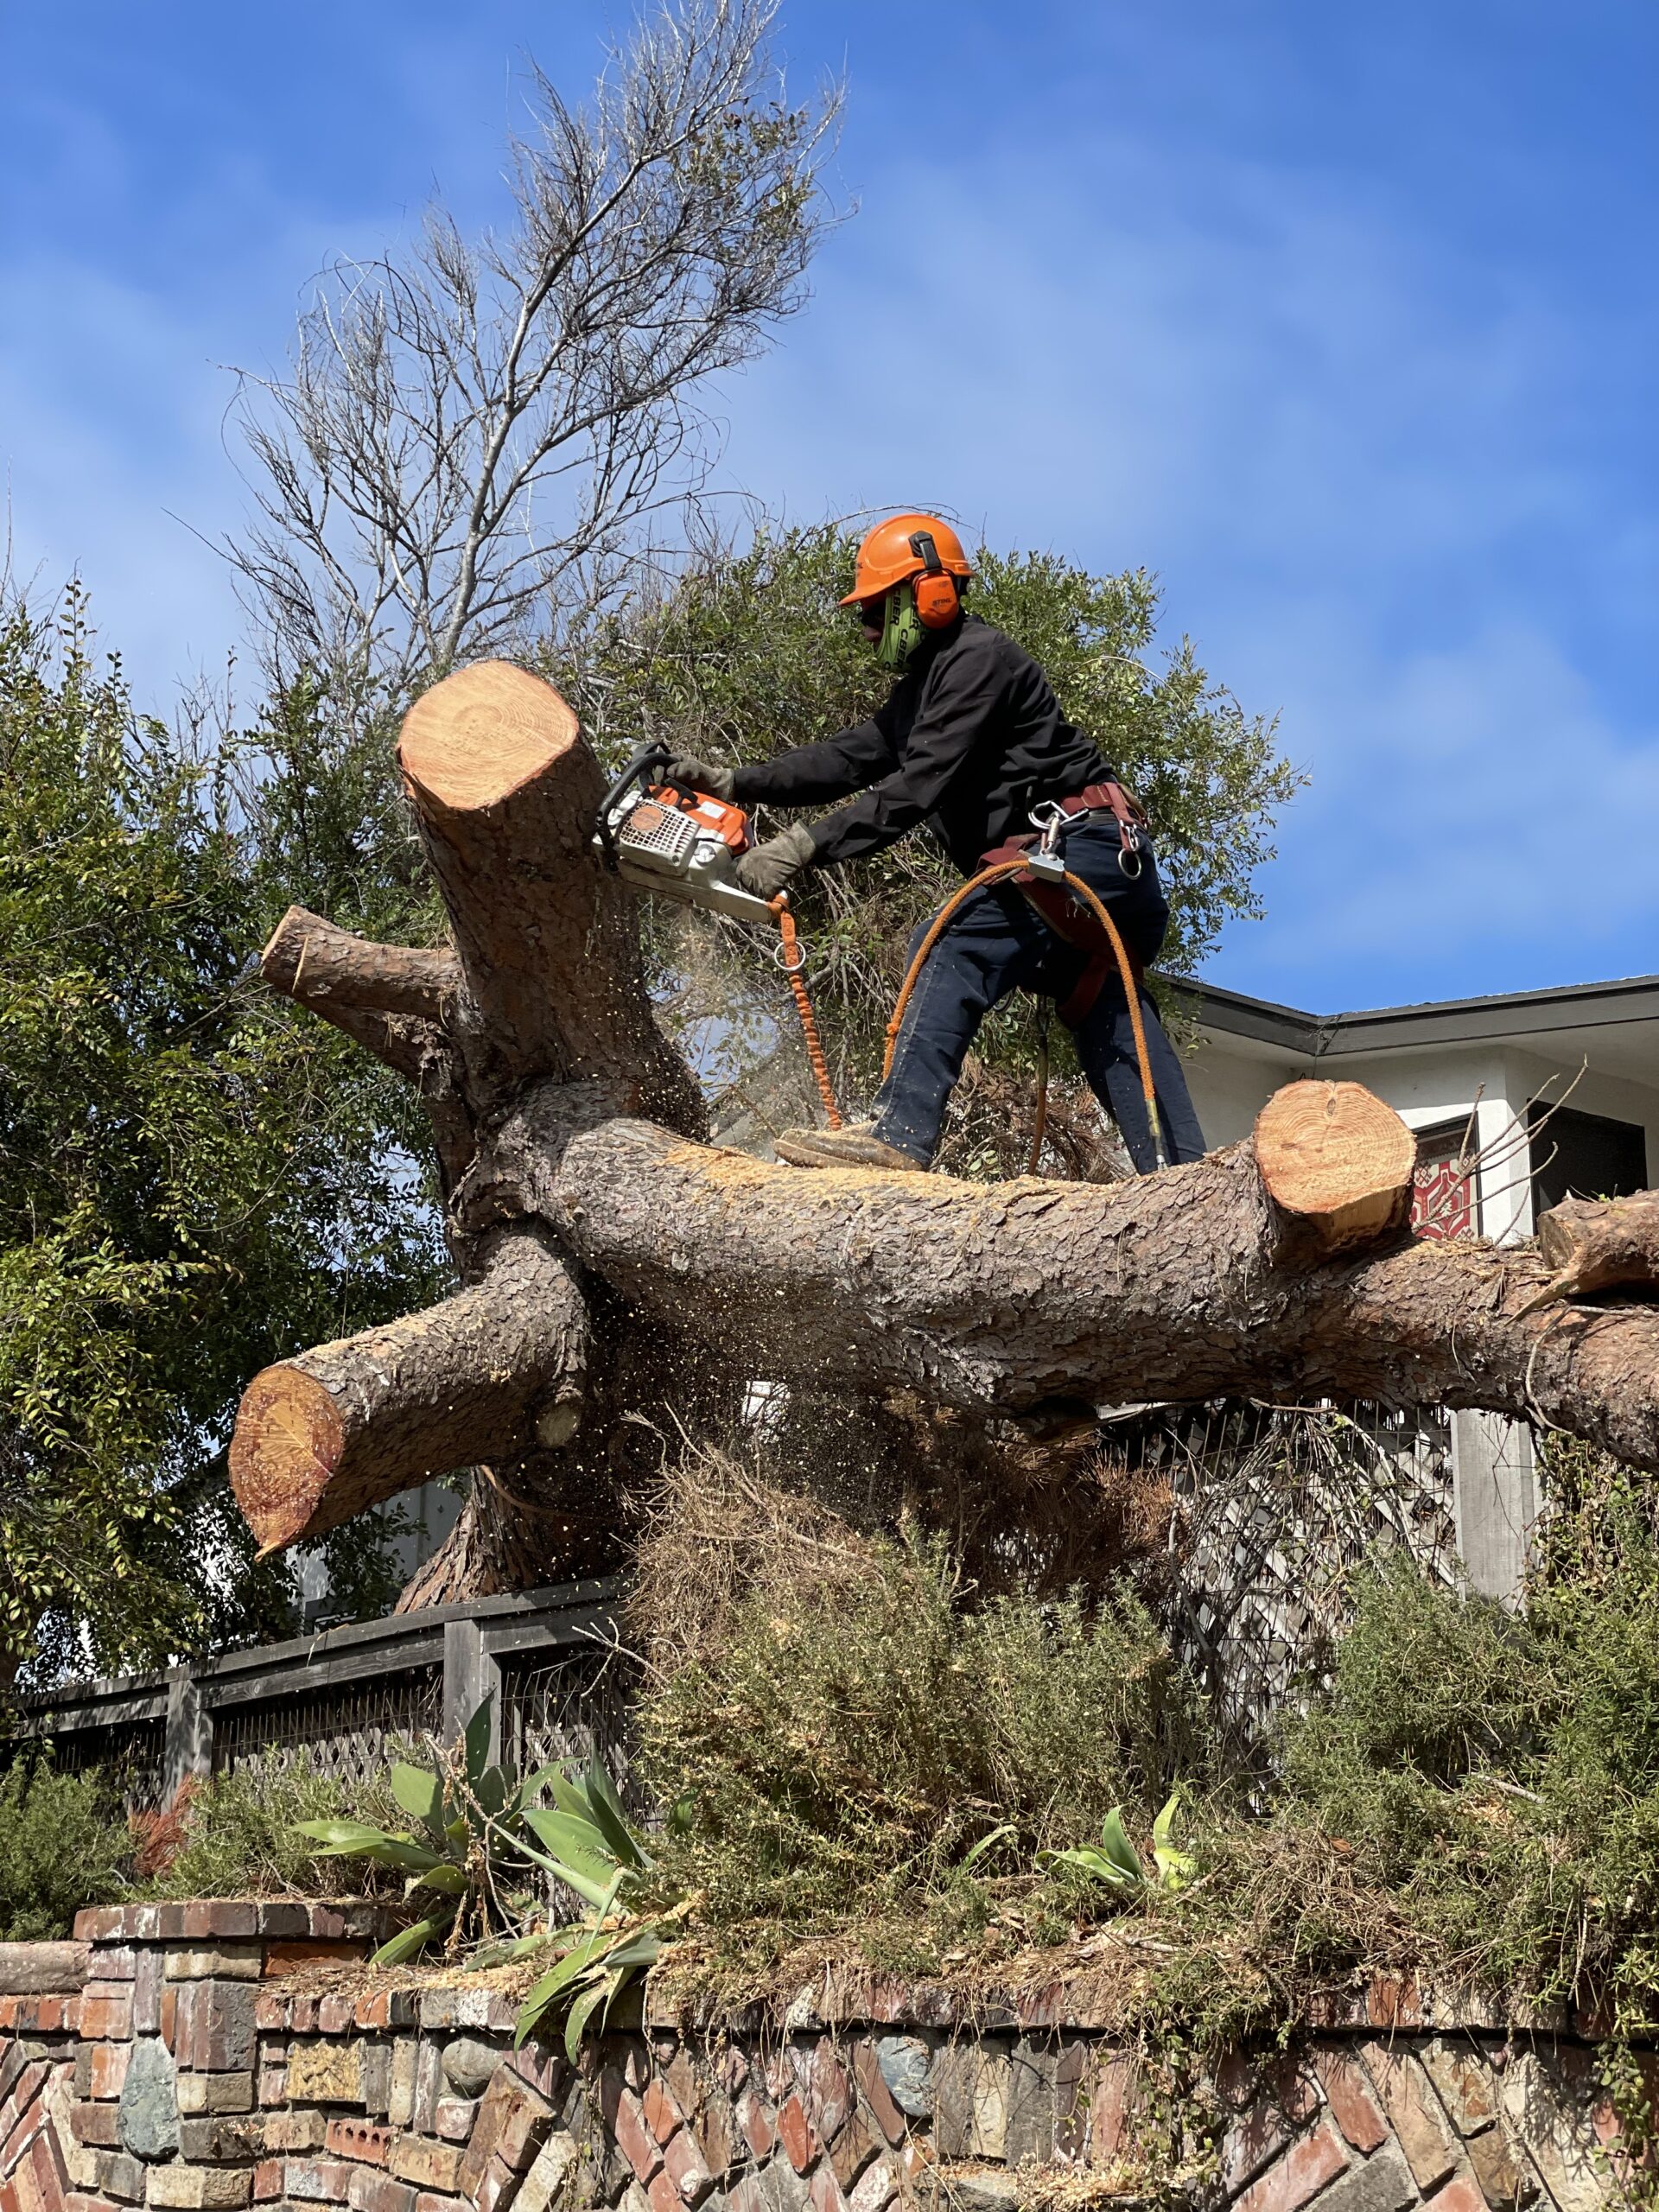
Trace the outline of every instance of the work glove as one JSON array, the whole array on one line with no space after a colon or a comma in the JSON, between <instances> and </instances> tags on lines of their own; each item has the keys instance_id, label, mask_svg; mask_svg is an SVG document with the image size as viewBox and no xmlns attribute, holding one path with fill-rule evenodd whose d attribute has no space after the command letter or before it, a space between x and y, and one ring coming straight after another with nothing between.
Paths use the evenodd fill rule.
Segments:
<instances>
[{"instance_id":1,"label":"work glove","mask_svg":"<svg viewBox=\"0 0 1659 2212\"><path fill-rule=\"evenodd\" d=\"M734 798L735 772L692 756L677 756L668 763L667 776L671 782L688 785L696 791L728 804Z\"/></svg>"},{"instance_id":2,"label":"work glove","mask_svg":"<svg viewBox=\"0 0 1659 2212\"><path fill-rule=\"evenodd\" d=\"M743 855L735 866L739 885L755 895L770 899L784 890L796 876L813 863L815 849L811 834L804 825L796 824Z\"/></svg>"}]
</instances>

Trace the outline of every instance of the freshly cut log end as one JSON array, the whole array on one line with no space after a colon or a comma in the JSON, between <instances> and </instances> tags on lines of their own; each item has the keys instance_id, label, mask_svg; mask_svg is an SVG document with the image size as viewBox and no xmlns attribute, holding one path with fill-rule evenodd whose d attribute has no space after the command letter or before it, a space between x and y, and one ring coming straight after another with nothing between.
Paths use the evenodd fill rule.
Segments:
<instances>
[{"instance_id":1,"label":"freshly cut log end","mask_svg":"<svg viewBox=\"0 0 1659 2212\"><path fill-rule=\"evenodd\" d=\"M533 1408L542 1402L574 1405L579 1419L587 1370L589 1329L583 1296L558 1253L542 1233L518 1224L502 1232L487 1256L481 1281L432 1308L307 1351L257 1374L244 1395L229 1452L232 1490L264 1554L293 1542L320 1535L378 1503L461 1465L518 1456L531 1441Z\"/></svg>"},{"instance_id":2,"label":"freshly cut log end","mask_svg":"<svg viewBox=\"0 0 1659 2212\"><path fill-rule=\"evenodd\" d=\"M290 1542L305 1531L338 1471L346 1447L346 1431L339 1405L325 1386L296 1366L282 1363L256 1375L242 1398L230 1450L230 1473L235 1497L264 1557Z\"/></svg>"},{"instance_id":3,"label":"freshly cut log end","mask_svg":"<svg viewBox=\"0 0 1659 2212\"><path fill-rule=\"evenodd\" d=\"M458 671L423 695L404 719L397 753L404 775L417 791L451 814L491 809L538 778L579 739L578 718L556 689L539 677L504 662L490 661Z\"/></svg>"},{"instance_id":4,"label":"freshly cut log end","mask_svg":"<svg viewBox=\"0 0 1659 2212\"><path fill-rule=\"evenodd\" d=\"M1396 1112L1356 1083L1303 1080L1281 1088L1262 1110L1255 1125L1254 1152L1264 1186L1281 1211L1308 1225L1319 1250L1329 1255L1363 1246L1402 1226L1409 1212L1416 1141Z\"/></svg>"}]
</instances>

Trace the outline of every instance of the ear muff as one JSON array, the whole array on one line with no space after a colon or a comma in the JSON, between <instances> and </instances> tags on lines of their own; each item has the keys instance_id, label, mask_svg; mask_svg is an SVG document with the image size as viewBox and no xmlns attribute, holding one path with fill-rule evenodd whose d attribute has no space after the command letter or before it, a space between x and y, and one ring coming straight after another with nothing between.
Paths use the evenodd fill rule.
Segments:
<instances>
[{"instance_id":1,"label":"ear muff","mask_svg":"<svg viewBox=\"0 0 1659 2212\"><path fill-rule=\"evenodd\" d=\"M944 568L931 532L923 531L912 534L908 541L912 554L924 563L924 573L912 579L912 590L917 615L925 629L942 629L950 626L960 613L960 594L956 577Z\"/></svg>"}]
</instances>

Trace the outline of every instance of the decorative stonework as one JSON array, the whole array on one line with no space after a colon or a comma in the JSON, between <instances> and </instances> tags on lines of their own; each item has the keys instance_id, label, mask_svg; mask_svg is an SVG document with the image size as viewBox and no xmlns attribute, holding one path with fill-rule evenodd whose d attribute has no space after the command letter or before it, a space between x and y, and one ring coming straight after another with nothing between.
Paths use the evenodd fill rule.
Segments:
<instances>
[{"instance_id":1,"label":"decorative stonework","mask_svg":"<svg viewBox=\"0 0 1659 2212\"><path fill-rule=\"evenodd\" d=\"M303 1994L294 1970L360 1960L383 1929L372 1907L234 1904L133 1907L81 1916L85 1953L50 1947L76 1965L79 1991L41 1991L41 1969L18 1955L0 1968L37 1986L0 2002L0 2212L118 2212L118 2208L348 2207L351 2212L899 2212L911 2205L988 2212L1140 2196L1181 2167L1197 2204L1249 2212L1593 2212L1617 2194L1621 2139L1587 2020L1513 2024L1453 2007L1398 1978L1327 2000L1290 2050L1236 2051L1201 2077L1173 2084L1052 1989L963 2018L941 1991L867 1978L804 1999L781 2025L749 2018L690 2034L656 2018L592 2043L575 2069L555 2050L511 2050L515 1999L491 1987L432 1981Z\"/></svg>"}]
</instances>

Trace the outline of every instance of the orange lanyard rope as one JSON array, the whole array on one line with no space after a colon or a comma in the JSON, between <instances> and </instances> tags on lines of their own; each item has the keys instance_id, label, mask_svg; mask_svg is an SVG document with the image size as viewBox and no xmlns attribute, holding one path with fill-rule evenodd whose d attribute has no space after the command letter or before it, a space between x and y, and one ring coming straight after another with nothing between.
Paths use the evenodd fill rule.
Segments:
<instances>
[{"instance_id":1,"label":"orange lanyard rope","mask_svg":"<svg viewBox=\"0 0 1659 2212\"><path fill-rule=\"evenodd\" d=\"M839 1129L843 1126L804 976L804 956L785 894L781 893L768 903L779 924L783 969L796 1002L809 1060L830 1129Z\"/></svg>"},{"instance_id":2,"label":"orange lanyard rope","mask_svg":"<svg viewBox=\"0 0 1659 2212\"><path fill-rule=\"evenodd\" d=\"M1110 943L1126 994L1136 1058L1156 1154L1160 1164L1165 1164L1162 1132L1140 1001L1138 983L1122 935L1103 902L1081 877L1067 869L1064 880L1087 905L1103 928ZM988 866L963 885L935 917L906 975L887 1030L882 1077L884 1083L890 1073L903 1020L920 973L947 926L968 899L979 889L1023 873L1028 863L1022 858Z\"/></svg>"}]
</instances>

